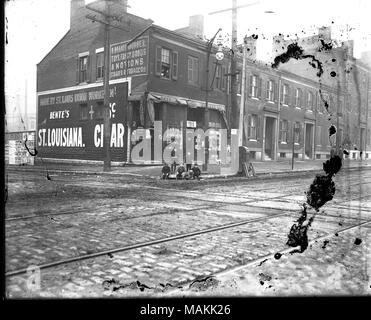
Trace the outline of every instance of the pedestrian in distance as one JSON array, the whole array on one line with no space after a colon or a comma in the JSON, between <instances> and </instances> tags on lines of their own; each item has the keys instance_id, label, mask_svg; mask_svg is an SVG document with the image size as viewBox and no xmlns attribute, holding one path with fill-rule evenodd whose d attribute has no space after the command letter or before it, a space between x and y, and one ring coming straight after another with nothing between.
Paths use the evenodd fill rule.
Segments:
<instances>
[{"instance_id":1,"label":"pedestrian in distance","mask_svg":"<svg viewBox=\"0 0 371 320\"><path fill-rule=\"evenodd\" d=\"M177 170L176 179L179 180L177 179L181 179L183 178L183 174L185 171L185 169L183 165L180 165Z\"/></svg>"},{"instance_id":2,"label":"pedestrian in distance","mask_svg":"<svg viewBox=\"0 0 371 320\"><path fill-rule=\"evenodd\" d=\"M162 179L169 179L170 173L170 166L169 168L168 164L165 164L162 168Z\"/></svg>"},{"instance_id":3,"label":"pedestrian in distance","mask_svg":"<svg viewBox=\"0 0 371 320\"><path fill-rule=\"evenodd\" d=\"M201 172L201 171L197 165L195 164L192 168L191 170L193 171L193 177L196 179L200 180Z\"/></svg>"}]
</instances>

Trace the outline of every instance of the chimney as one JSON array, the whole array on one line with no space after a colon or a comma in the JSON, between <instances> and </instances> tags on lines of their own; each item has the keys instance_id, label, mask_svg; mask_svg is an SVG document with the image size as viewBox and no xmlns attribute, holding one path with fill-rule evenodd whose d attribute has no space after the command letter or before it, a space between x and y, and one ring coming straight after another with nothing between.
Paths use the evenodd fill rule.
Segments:
<instances>
[{"instance_id":1,"label":"chimney","mask_svg":"<svg viewBox=\"0 0 371 320\"><path fill-rule=\"evenodd\" d=\"M85 8L85 0L71 0L70 5L70 29L72 29L75 24L82 18L82 14L81 9L84 8Z\"/></svg>"},{"instance_id":2,"label":"chimney","mask_svg":"<svg viewBox=\"0 0 371 320\"><path fill-rule=\"evenodd\" d=\"M203 15L194 15L189 17L189 29L192 34L198 37L203 38L204 34L204 19Z\"/></svg>"},{"instance_id":3,"label":"chimney","mask_svg":"<svg viewBox=\"0 0 371 320\"><path fill-rule=\"evenodd\" d=\"M247 53L247 58L252 60L256 60L256 49L257 37L254 35L252 35L248 37L245 37L244 41L245 41Z\"/></svg>"},{"instance_id":4,"label":"chimney","mask_svg":"<svg viewBox=\"0 0 371 320\"><path fill-rule=\"evenodd\" d=\"M322 39L327 42L331 41L331 27L328 26L324 26L318 29L318 35L320 39Z\"/></svg>"}]
</instances>

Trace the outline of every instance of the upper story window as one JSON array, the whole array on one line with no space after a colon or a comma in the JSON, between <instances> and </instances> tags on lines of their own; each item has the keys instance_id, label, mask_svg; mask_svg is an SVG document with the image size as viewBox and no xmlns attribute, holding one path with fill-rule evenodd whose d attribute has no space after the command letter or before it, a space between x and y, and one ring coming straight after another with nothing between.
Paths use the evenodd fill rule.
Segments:
<instances>
[{"instance_id":1,"label":"upper story window","mask_svg":"<svg viewBox=\"0 0 371 320\"><path fill-rule=\"evenodd\" d=\"M156 71L155 69L156 74L162 78L167 79L172 79L176 80L178 75L178 52L159 46L157 46L156 49Z\"/></svg>"},{"instance_id":2,"label":"upper story window","mask_svg":"<svg viewBox=\"0 0 371 320\"><path fill-rule=\"evenodd\" d=\"M196 85L199 83L199 62L198 58L190 56L188 56L188 83Z\"/></svg>"},{"instance_id":3,"label":"upper story window","mask_svg":"<svg viewBox=\"0 0 371 320\"><path fill-rule=\"evenodd\" d=\"M282 91L282 102L284 105L288 105L289 103L289 86L287 84L283 84Z\"/></svg>"},{"instance_id":4,"label":"upper story window","mask_svg":"<svg viewBox=\"0 0 371 320\"><path fill-rule=\"evenodd\" d=\"M300 108L302 104L302 90L299 88L297 88L295 92L295 107Z\"/></svg>"},{"instance_id":5,"label":"upper story window","mask_svg":"<svg viewBox=\"0 0 371 320\"><path fill-rule=\"evenodd\" d=\"M275 82L272 80L268 80L267 83L267 87L266 96L267 100L273 102L275 99Z\"/></svg>"},{"instance_id":6,"label":"upper story window","mask_svg":"<svg viewBox=\"0 0 371 320\"><path fill-rule=\"evenodd\" d=\"M80 54L78 60L78 82L81 83L87 82L88 78L87 77L88 65L89 55L87 54Z\"/></svg>"},{"instance_id":7,"label":"upper story window","mask_svg":"<svg viewBox=\"0 0 371 320\"><path fill-rule=\"evenodd\" d=\"M96 79L99 80L103 79L104 75L104 54L103 50L96 49Z\"/></svg>"},{"instance_id":8,"label":"upper story window","mask_svg":"<svg viewBox=\"0 0 371 320\"><path fill-rule=\"evenodd\" d=\"M312 92L308 91L307 94L307 106L309 110L313 110L314 100L314 96Z\"/></svg>"},{"instance_id":9,"label":"upper story window","mask_svg":"<svg viewBox=\"0 0 371 320\"><path fill-rule=\"evenodd\" d=\"M170 50L162 48L161 53L161 77L165 78L170 79Z\"/></svg>"},{"instance_id":10,"label":"upper story window","mask_svg":"<svg viewBox=\"0 0 371 320\"><path fill-rule=\"evenodd\" d=\"M258 77L256 75L252 75L250 79L250 91L251 97L253 97L257 98L258 96Z\"/></svg>"}]
</instances>

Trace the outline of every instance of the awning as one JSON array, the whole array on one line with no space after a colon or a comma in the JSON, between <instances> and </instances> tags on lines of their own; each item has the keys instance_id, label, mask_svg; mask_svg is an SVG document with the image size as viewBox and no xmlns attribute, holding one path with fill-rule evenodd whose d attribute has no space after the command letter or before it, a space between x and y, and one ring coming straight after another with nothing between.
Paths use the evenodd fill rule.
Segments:
<instances>
[{"instance_id":1,"label":"awning","mask_svg":"<svg viewBox=\"0 0 371 320\"><path fill-rule=\"evenodd\" d=\"M172 104L175 104L186 105L191 108L203 108L207 107L205 101L194 100L181 97L160 94L152 92L148 94L148 99L150 99L157 103L164 102ZM208 108L222 112L226 112L226 108L225 105L209 102L208 104Z\"/></svg>"},{"instance_id":2,"label":"awning","mask_svg":"<svg viewBox=\"0 0 371 320\"><path fill-rule=\"evenodd\" d=\"M133 94L129 96L128 97L128 101L139 101L143 99L143 95L145 94L142 93L137 93Z\"/></svg>"}]
</instances>

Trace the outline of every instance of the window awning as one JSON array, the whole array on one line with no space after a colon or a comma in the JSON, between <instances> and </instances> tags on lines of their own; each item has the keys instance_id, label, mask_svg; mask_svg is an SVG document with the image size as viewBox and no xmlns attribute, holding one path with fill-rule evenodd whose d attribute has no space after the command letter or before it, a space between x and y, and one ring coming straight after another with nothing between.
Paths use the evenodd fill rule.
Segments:
<instances>
[{"instance_id":1,"label":"window awning","mask_svg":"<svg viewBox=\"0 0 371 320\"><path fill-rule=\"evenodd\" d=\"M205 101L202 101L173 96L154 93L152 93L152 92L148 94L148 99L150 99L157 103L162 102L166 102L171 104L175 104L186 105L191 108L203 108L207 107ZM225 105L208 102L208 108L222 112L226 112L226 108Z\"/></svg>"}]
</instances>

